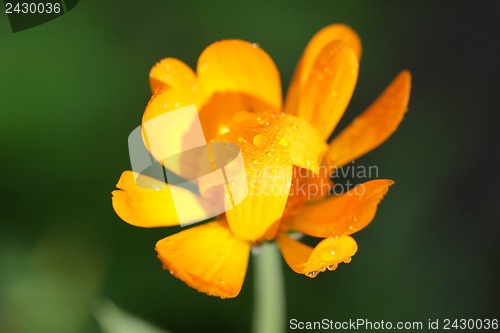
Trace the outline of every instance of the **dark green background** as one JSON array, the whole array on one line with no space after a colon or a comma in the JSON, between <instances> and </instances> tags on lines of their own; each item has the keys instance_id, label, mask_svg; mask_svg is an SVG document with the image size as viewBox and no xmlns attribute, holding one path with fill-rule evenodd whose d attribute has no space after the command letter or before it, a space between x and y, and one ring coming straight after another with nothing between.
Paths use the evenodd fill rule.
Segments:
<instances>
[{"instance_id":1,"label":"dark green background","mask_svg":"<svg viewBox=\"0 0 500 333\"><path fill-rule=\"evenodd\" d=\"M1 154L0 241L0 333L75 333L100 332L91 312L98 300L105 296L125 310L173 332L249 332L252 310L253 271L251 265L241 295L233 300L220 300L197 293L163 271L153 249L157 240L180 229L139 229L122 222L111 209L110 194L122 171L129 168L127 136L139 123L149 96L148 71L155 62L166 56L178 57L193 67L200 52L212 41L227 38L239 38L259 43L276 61L286 88L300 54L311 36L323 26L340 21L351 25L363 39L363 53L358 86L341 127L362 111L402 68L409 68L414 77L409 112L396 133L382 147L362 158L359 163L379 166L380 177L396 180L371 226L356 235L360 249L350 264L312 279L297 275L285 266L287 317L306 320L362 318L387 321L456 318L498 318L499 310L499 156L498 48L500 11L495 1L261 1L247 2L147 0L143 1L81 1L72 11L44 25L18 33L11 32L6 15L0 13L0 149Z\"/></svg>"}]
</instances>

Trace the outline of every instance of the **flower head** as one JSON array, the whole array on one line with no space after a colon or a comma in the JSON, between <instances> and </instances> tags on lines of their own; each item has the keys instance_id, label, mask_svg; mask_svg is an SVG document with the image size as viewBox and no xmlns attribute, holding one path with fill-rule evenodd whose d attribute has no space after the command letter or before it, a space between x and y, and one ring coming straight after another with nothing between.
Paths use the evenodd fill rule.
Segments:
<instances>
[{"instance_id":1,"label":"flower head","mask_svg":"<svg viewBox=\"0 0 500 333\"><path fill-rule=\"evenodd\" d=\"M280 77L274 62L258 45L239 40L224 40L208 46L199 57L196 73L181 61L171 58L162 59L150 72L150 82L153 95L143 115L143 123L184 106L196 105L207 142L229 142L239 146L243 157L246 176L245 190L249 193L243 199L213 221L191 227L158 241L156 248L163 267L190 286L202 292L224 298L237 296L241 289L247 267L250 249L261 242L276 240L287 263L295 272L312 277L323 271L336 269L340 263L349 263L358 246L350 235L367 226L374 217L379 203L394 181L382 179L368 181L337 195L331 195L332 172L380 145L394 132L406 112L410 88L410 73L402 71L379 97L359 116L328 144L328 138L342 116L352 96L357 79L362 45L355 32L346 26L337 24L325 27L314 36L304 51L283 104ZM210 186L205 179L197 181L198 193L142 176L155 186L146 188L137 184L137 174L126 170L122 175L113 194L113 208L125 222L142 227L160 227L180 224L173 198L182 198L187 216L195 222L206 207ZM291 233L299 233L323 239L314 248L301 242ZM237 185L226 196L236 196Z\"/></svg>"}]
</instances>

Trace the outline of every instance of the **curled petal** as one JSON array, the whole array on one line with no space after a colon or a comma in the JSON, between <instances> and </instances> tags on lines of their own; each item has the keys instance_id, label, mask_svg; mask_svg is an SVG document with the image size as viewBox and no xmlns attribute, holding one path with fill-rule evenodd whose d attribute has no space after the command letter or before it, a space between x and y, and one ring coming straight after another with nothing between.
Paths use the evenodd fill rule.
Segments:
<instances>
[{"instance_id":1,"label":"curled petal","mask_svg":"<svg viewBox=\"0 0 500 333\"><path fill-rule=\"evenodd\" d=\"M303 207L299 214L294 217L289 223L290 226L298 231L314 237L334 237L351 234L360 230L369 224L373 219L376 213L378 205L388 190L389 186L395 183L391 180L379 179L363 183L341 195L329 198L320 202L311 204Z\"/></svg>"},{"instance_id":2,"label":"curled petal","mask_svg":"<svg viewBox=\"0 0 500 333\"><path fill-rule=\"evenodd\" d=\"M285 112L291 114L297 114L299 109L299 100L302 95L302 88L306 83L315 62L326 45L334 41L340 41L344 44L348 45L354 52L359 63L361 55L361 42L356 32L346 25L340 24L333 24L322 29L314 35L308 44L298 64L288 91L285 106Z\"/></svg>"},{"instance_id":3,"label":"curled petal","mask_svg":"<svg viewBox=\"0 0 500 333\"><path fill-rule=\"evenodd\" d=\"M232 298L237 296L241 289L247 269L250 247L249 243L237 238L232 234L224 223L218 222L213 222L191 228L165 238L157 242L156 249L159 258L163 264L163 268L170 271L173 275L181 280L191 287L206 294L223 298Z\"/></svg>"},{"instance_id":4,"label":"curled petal","mask_svg":"<svg viewBox=\"0 0 500 333\"><path fill-rule=\"evenodd\" d=\"M305 275L312 278L316 277L319 272L324 272L326 269L331 270L335 270L340 262L349 263L352 257L357 251L357 244L353 238L349 236L341 236L337 238L327 238L321 241L313 248L289 237L283 233L278 239L278 243L283 256L290 268L297 273Z\"/></svg>"},{"instance_id":5,"label":"curled petal","mask_svg":"<svg viewBox=\"0 0 500 333\"><path fill-rule=\"evenodd\" d=\"M211 211L213 211L212 204L203 199L191 192L183 188L169 185L161 181L146 176L135 174L131 171L123 172L117 185L119 189L112 192L112 204L115 211L120 218L131 225L147 228L171 226L190 223L205 220Z\"/></svg>"},{"instance_id":6,"label":"curled petal","mask_svg":"<svg viewBox=\"0 0 500 333\"><path fill-rule=\"evenodd\" d=\"M400 73L377 99L359 116L336 137L330 143L327 155L328 162L331 166L338 167L342 166L363 155L377 147L390 137L391 134L395 131L402 120L407 109L409 99L411 84L411 76L409 72L405 70Z\"/></svg>"}]
</instances>

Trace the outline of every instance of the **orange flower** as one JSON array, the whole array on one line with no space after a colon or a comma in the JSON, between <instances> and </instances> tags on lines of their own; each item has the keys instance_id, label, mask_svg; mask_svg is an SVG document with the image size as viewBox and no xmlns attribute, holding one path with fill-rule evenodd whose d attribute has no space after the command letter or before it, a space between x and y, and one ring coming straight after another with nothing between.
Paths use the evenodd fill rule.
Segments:
<instances>
[{"instance_id":1,"label":"orange flower","mask_svg":"<svg viewBox=\"0 0 500 333\"><path fill-rule=\"evenodd\" d=\"M394 132L406 112L411 82L410 72L402 71L372 105L330 142L326 141L344 113L355 88L361 52L361 43L356 33L345 25L331 25L319 31L309 43L298 65L283 106L279 73L271 58L259 46L240 40L226 40L215 43L206 48L199 58L196 75L185 63L169 57L155 65L149 74L153 95L144 113L143 122L184 106L196 104L207 141L231 142L239 145L243 156L249 194L232 209L228 210L214 221L192 227L160 240L155 247L165 269L198 291L223 298L234 297L240 292L246 271L251 247L263 241L276 240L287 263L295 272L314 278L321 271L335 269L340 262L348 263L357 250L357 244L350 235L365 227L374 217L377 207L393 181L380 179L362 183L363 191L356 187L340 195L329 196L326 190L308 193L299 189L331 185L330 173L380 145ZM156 190L137 186L133 171L124 171L113 194L113 206L117 214L126 222L139 227L159 227L177 225L179 220L172 196L181 197L187 214L196 221L204 210L204 184L199 183L199 194L149 178ZM323 239L313 248L291 237L290 230Z\"/></svg>"}]
</instances>

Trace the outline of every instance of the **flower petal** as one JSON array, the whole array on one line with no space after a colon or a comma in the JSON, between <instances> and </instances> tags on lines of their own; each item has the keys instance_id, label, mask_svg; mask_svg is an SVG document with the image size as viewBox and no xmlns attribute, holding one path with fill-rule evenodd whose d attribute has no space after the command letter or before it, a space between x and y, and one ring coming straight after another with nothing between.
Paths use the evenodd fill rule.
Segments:
<instances>
[{"instance_id":1,"label":"flower petal","mask_svg":"<svg viewBox=\"0 0 500 333\"><path fill-rule=\"evenodd\" d=\"M359 65L354 51L346 44L344 44L340 41L335 41L326 45L319 54L311 70L306 83L302 88L298 108L298 116L312 123L325 140L329 137L332 131L339 121L348 105L353 93L357 81Z\"/></svg>"},{"instance_id":2,"label":"flower petal","mask_svg":"<svg viewBox=\"0 0 500 333\"><path fill-rule=\"evenodd\" d=\"M282 136L279 142L279 144L287 148L292 160L292 164L312 171L313 173L318 174L321 163L327 148L326 144L313 125L292 115L282 115L277 118L277 126L282 127Z\"/></svg>"},{"instance_id":3,"label":"flower petal","mask_svg":"<svg viewBox=\"0 0 500 333\"><path fill-rule=\"evenodd\" d=\"M173 58L164 58L151 69L149 75L151 90L153 94L157 93L161 88L174 88L183 91L189 91L201 99L201 92L196 75L190 67L180 60Z\"/></svg>"},{"instance_id":4,"label":"flower petal","mask_svg":"<svg viewBox=\"0 0 500 333\"><path fill-rule=\"evenodd\" d=\"M308 44L298 64L288 91L286 99L285 108L286 113L294 114L298 113L299 100L301 97L302 88L308 79L311 70L318 56L327 44L334 41L339 41L350 46L354 51L359 62L361 55L361 42L357 34L348 26L341 24L333 24L322 29L314 35Z\"/></svg>"},{"instance_id":5,"label":"flower petal","mask_svg":"<svg viewBox=\"0 0 500 333\"><path fill-rule=\"evenodd\" d=\"M327 238L318 243L315 248L313 248L289 237L283 233L277 240L283 256L290 268L297 273L305 275L312 278L316 277L319 272L324 272L326 269L331 270L335 270L340 262L349 263L352 257L357 251L357 244L353 238L345 235L337 238Z\"/></svg>"},{"instance_id":6,"label":"flower petal","mask_svg":"<svg viewBox=\"0 0 500 333\"><path fill-rule=\"evenodd\" d=\"M246 94L250 96L257 97L260 101L265 103L271 108L280 109L282 104L281 85L279 74L275 64L268 54L255 44L239 40L224 40L212 44L205 49L200 56L198 61L197 70L199 81L207 96L217 93L234 92Z\"/></svg>"},{"instance_id":7,"label":"flower petal","mask_svg":"<svg viewBox=\"0 0 500 333\"><path fill-rule=\"evenodd\" d=\"M372 150L384 142L396 129L402 120L407 109L409 98L411 83L411 76L409 72L405 70L400 73L377 99L359 116L336 137L330 143L327 155L329 165L339 167L346 164Z\"/></svg>"},{"instance_id":8,"label":"flower petal","mask_svg":"<svg viewBox=\"0 0 500 333\"><path fill-rule=\"evenodd\" d=\"M142 137L145 146L152 156L166 166L169 170L186 179L192 179L192 175L198 171L194 169L197 166L196 155L190 153L195 149L204 147L206 144L203 128L194 103L192 94L188 92L180 91L175 88L167 88L161 90L150 99L143 116L142 123Z\"/></svg>"},{"instance_id":9,"label":"flower petal","mask_svg":"<svg viewBox=\"0 0 500 333\"><path fill-rule=\"evenodd\" d=\"M202 106L199 112L200 119L202 124L207 141L211 141L216 137L228 131L235 113L243 110L257 112L269 110L269 106L257 98L242 93L232 92L227 92L223 93L217 93L211 96L209 100Z\"/></svg>"},{"instance_id":10,"label":"flower petal","mask_svg":"<svg viewBox=\"0 0 500 333\"><path fill-rule=\"evenodd\" d=\"M231 229L236 236L251 241L255 241L262 237L267 230L280 220L287 200L292 174L292 161L286 146L281 144L282 140L282 127L271 121L272 116L263 116L250 115L246 120L231 126L230 132L219 137L218 141L232 142L239 145L244 160L246 175L247 187L245 188L248 192L242 201L226 212L227 219ZM231 184L232 191L239 187ZM232 197L239 197L234 192Z\"/></svg>"},{"instance_id":11,"label":"flower petal","mask_svg":"<svg viewBox=\"0 0 500 333\"><path fill-rule=\"evenodd\" d=\"M387 192L389 187L394 183L392 180L378 179L363 183L350 190L342 195L329 198L323 201L306 206L302 208L301 212L292 219L288 224L294 229L314 237L334 237L351 234L360 230L369 224L373 219L376 213L378 205Z\"/></svg>"},{"instance_id":12,"label":"flower petal","mask_svg":"<svg viewBox=\"0 0 500 333\"><path fill-rule=\"evenodd\" d=\"M214 210L211 203L183 188L170 185L156 179L138 174L131 171L123 172L117 185L120 190L116 190L112 192L112 204L115 211L120 218L131 225L147 228L171 226L201 221L206 219L210 212Z\"/></svg>"},{"instance_id":13,"label":"flower petal","mask_svg":"<svg viewBox=\"0 0 500 333\"><path fill-rule=\"evenodd\" d=\"M220 222L212 222L182 231L158 241L156 245L156 250L164 268L191 287L206 294L223 298L229 298L236 297L240 292L246 272L248 263L250 244L232 235L226 225Z\"/></svg>"}]
</instances>

